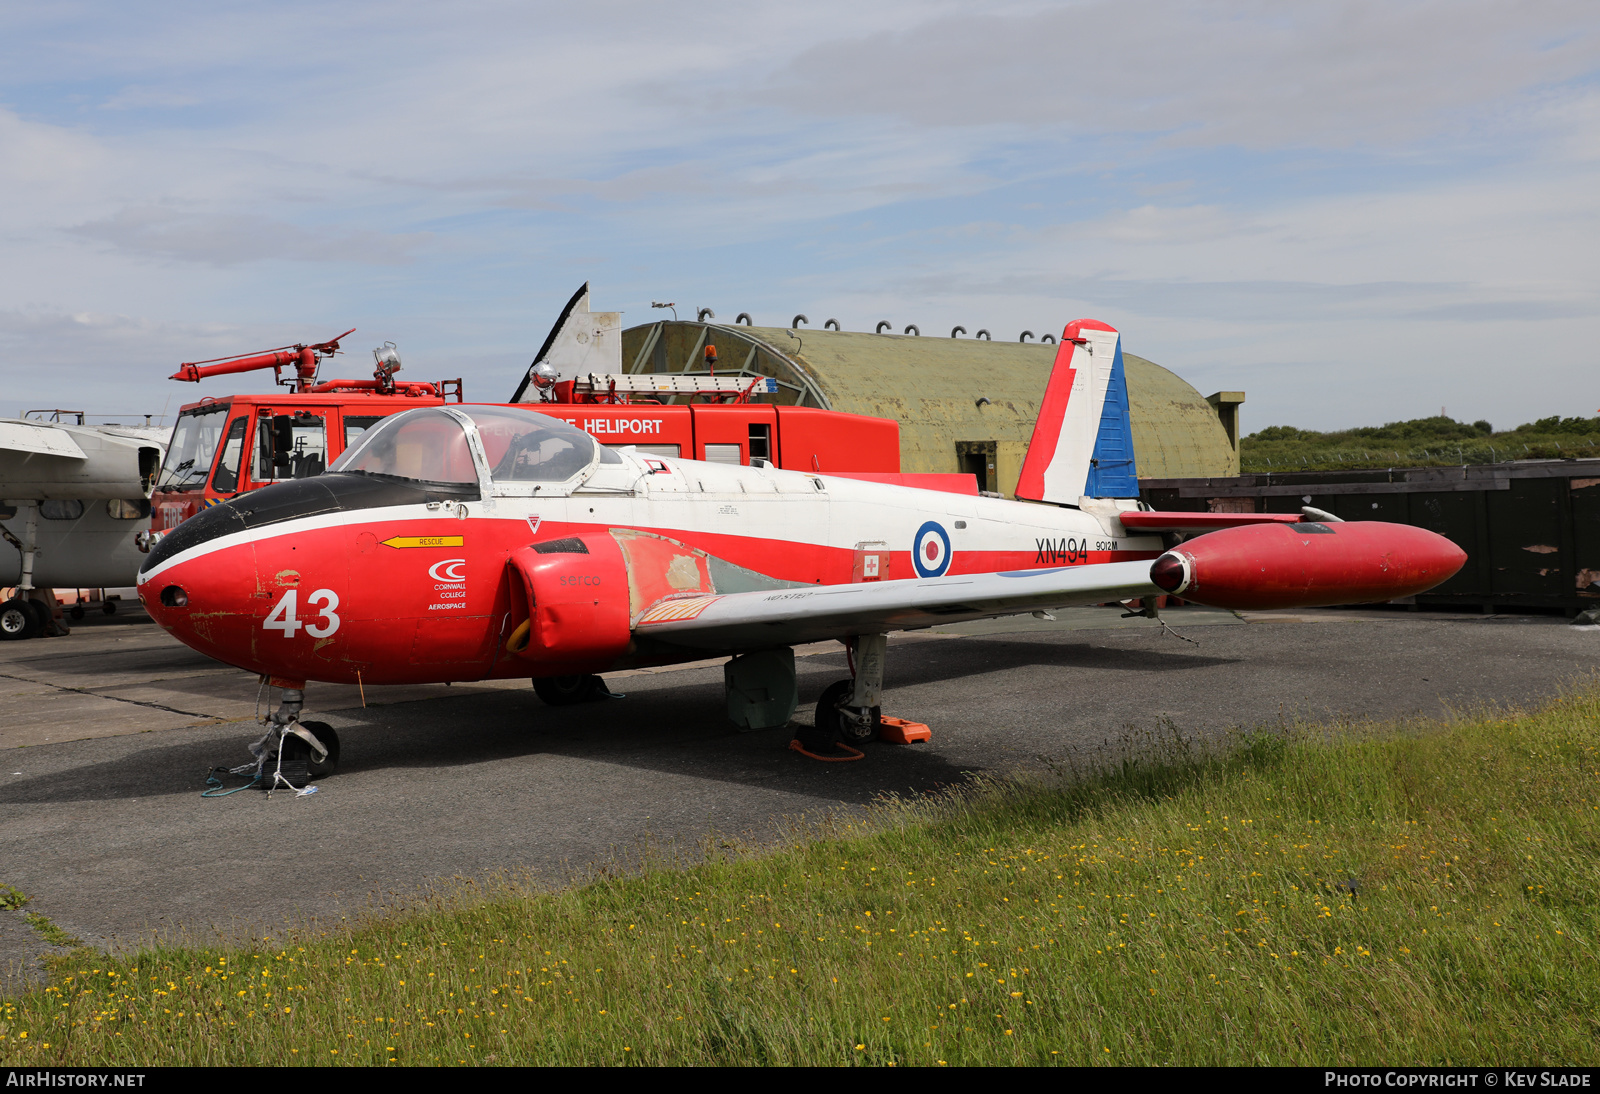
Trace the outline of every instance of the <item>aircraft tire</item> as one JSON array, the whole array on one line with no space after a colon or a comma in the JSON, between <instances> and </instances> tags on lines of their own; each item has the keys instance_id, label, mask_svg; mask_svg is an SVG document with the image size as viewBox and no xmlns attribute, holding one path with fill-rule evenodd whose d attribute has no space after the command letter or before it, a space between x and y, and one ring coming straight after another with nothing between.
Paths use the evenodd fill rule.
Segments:
<instances>
[{"instance_id":1,"label":"aircraft tire","mask_svg":"<svg viewBox=\"0 0 1600 1094\"><path fill-rule=\"evenodd\" d=\"M67 610L68 616L74 621L80 621L85 618L86 613L81 604L76 604Z\"/></svg>"},{"instance_id":2,"label":"aircraft tire","mask_svg":"<svg viewBox=\"0 0 1600 1094\"><path fill-rule=\"evenodd\" d=\"M0 640L18 640L32 637L38 632L39 626L37 617L26 600L15 598L0 605Z\"/></svg>"},{"instance_id":3,"label":"aircraft tire","mask_svg":"<svg viewBox=\"0 0 1600 1094\"><path fill-rule=\"evenodd\" d=\"M604 685L600 677L593 675L534 678L532 684L535 692L548 706L563 706L583 702L593 698Z\"/></svg>"},{"instance_id":4,"label":"aircraft tire","mask_svg":"<svg viewBox=\"0 0 1600 1094\"><path fill-rule=\"evenodd\" d=\"M826 734L831 739L855 746L876 738L881 718L881 707L875 707L871 709L872 720L870 726L864 729L852 721L842 716L837 704L849 695L854 687L853 679L843 679L828 686L818 700L815 721L820 736Z\"/></svg>"},{"instance_id":5,"label":"aircraft tire","mask_svg":"<svg viewBox=\"0 0 1600 1094\"><path fill-rule=\"evenodd\" d=\"M309 776L313 779L327 778L336 772L340 754L340 743L336 731L326 723L318 721L302 721L301 724L319 739L327 750L327 754L324 760L319 762L314 759L314 754L309 752L309 745L302 741L308 751L307 759Z\"/></svg>"}]
</instances>

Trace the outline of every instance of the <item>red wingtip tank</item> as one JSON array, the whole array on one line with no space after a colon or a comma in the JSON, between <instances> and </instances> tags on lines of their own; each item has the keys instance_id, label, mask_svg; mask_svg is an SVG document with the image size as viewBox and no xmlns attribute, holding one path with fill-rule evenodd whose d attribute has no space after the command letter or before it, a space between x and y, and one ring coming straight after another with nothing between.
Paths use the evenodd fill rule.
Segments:
<instances>
[{"instance_id":1,"label":"red wingtip tank","mask_svg":"<svg viewBox=\"0 0 1600 1094\"><path fill-rule=\"evenodd\" d=\"M1151 581L1166 592L1200 604L1231 609L1260 610L1381 602L1419 594L1444 582L1459 571L1468 556L1455 543L1431 531L1410 526L1378 522L1303 523L1254 525L1212 532L1167 551L1152 564Z\"/></svg>"}]
</instances>

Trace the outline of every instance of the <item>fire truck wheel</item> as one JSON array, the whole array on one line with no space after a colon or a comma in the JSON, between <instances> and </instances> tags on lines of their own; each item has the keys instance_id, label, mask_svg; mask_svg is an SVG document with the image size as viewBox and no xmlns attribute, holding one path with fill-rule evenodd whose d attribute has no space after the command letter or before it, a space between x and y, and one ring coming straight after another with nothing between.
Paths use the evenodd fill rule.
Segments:
<instances>
[{"instance_id":1,"label":"fire truck wheel","mask_svg":"<svg viewBox=\"0 0 1600 1094\"><path fill-rule=\"evenodd\" d=\"M0 640L16 640L33 637L38 629L37 618L25 600L17 598L0 605Z\"/></svg>"},{"instance_id":2,"label":"fire truck wheel","mask_svg":"<svg viewBox=\"0 0 1600 1094\"><path fill-rule=\"evenodd\" d=\"M340 751L340 743L336 731L326 723L318 721L304 721L300 724L317 737L327 751L325 759L319 762L315 759L314 752L308 753L308 773L311 778L318 779L329 777L336 772Z\"/></svg>"},{"instance_id":3,"label":"fire truck wheel","mask_svg":"<svg viewBox=\"0 0 1600 1094\"><path fill-rule=\"evenodd\" d=\"M531 682L536 693L547 705L562 706L582 702L592 698L603 685L601 678L594 675L576 675L563 677L535 678Z\"/></svg>"},{"instance_id":4,"label":"fire truck wheel","mask_svg":"<svg viewBox=\"0 0 1600 1094\"><path fill-rule=\"evenodd\" d=\"M858 745L871 740L876 736L881 716L881 707L872 707L870 723L866 728L843 716L837 705L850 694L854 687L853 679L845 679L836 682L824 690L818 701L815 721L819 731L832 734L833 738L851 745Z\"/></svg>"}]
</instances>

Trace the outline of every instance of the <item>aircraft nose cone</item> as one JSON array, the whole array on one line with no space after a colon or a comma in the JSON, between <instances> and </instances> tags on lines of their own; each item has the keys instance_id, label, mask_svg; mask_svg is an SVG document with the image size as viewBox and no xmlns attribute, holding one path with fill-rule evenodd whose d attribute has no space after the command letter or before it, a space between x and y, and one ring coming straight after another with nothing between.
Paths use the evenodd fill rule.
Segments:
<instances>
[{"instance_id":1,"label":"aircraft nose cone","mask_svg":"<svg viewBox=\"0 0 1600 1094\"><path fill-rule=\"evenodd\" d=\"M255 568L248 549L231 548L202 554L139 576L138 592L142 603L157 624L191 648L231 664L242 664L250 649L254 619Z\"/></svg>"},{"instance_id":2,"label":"aircraft nose cone","mask_svg":"<svg viewBox=\"0 0 1600 1094\"><path fill-rule=\"evenodd\" d=\"M186 566L169 567L153 577L141 575L138 592L141 602L154 621L170 633L183 640L192 613L196 606L191 595L191 586L195 584L184 572Z\"/></svg>"}]
</instances>

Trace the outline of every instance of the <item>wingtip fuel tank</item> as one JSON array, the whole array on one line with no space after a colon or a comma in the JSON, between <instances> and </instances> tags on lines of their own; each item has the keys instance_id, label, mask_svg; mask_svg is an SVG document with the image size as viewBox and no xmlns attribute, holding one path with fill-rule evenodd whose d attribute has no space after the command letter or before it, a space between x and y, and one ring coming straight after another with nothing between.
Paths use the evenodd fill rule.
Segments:
<instances>
[{"instance_id":1,"label":"wingtip fuel tank","mask_svg":"<svg viewBox=\"0 0 1600 1094\"><path fill-rule=\"evenodd\" d=\"M1240 610L1262 610L1380 602L1415 595L1439 585L1460 570L1467 554L1451 540L1425 529L1382 522L1343 522L1335 524L1303 522L1250 525L1209 533L1164 552L1151 566L1151 581L1166 592L1200 604Z\"/></svg>"}]
</instances>

